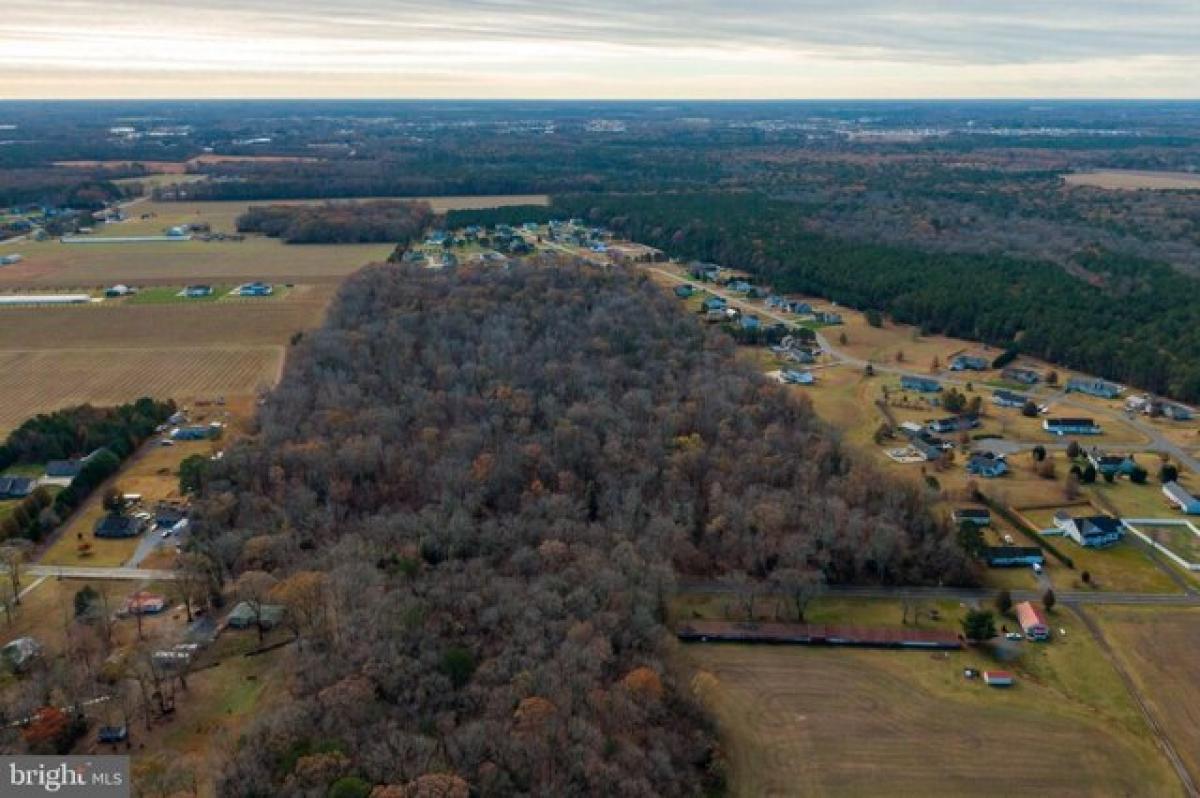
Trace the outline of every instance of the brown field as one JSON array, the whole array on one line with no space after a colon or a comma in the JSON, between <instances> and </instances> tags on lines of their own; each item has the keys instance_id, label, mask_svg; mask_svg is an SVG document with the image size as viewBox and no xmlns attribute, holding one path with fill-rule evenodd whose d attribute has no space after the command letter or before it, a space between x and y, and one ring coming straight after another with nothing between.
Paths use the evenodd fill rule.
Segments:
<instances>
[{"instance_id":1,"label":"brown field","mask_svg":"<svg viewBox=\"0 0 1200 798\"><path fill-rule=\"evenodd\" d=\"M956 652L938 660L925 653L733 645L681 647L680 658L699 696L715 711L731 768L733 796L828 795L954 796L1027 794L1073 796L1182 794L1172 772L1148 736L1120 683L1085 635L1072 633L1070 641L1055 642L1036 652L1028 672L1016 667L1019 683L1009 690L996 690L961 677L962 666L995 667L977 652ZM1074 679L1067 672L1084 663L1086 674Z\"/></svg>"},{"instance_id":2,"label":"brown field","mask_svg":"<svg viewBox=\"0 0 1200 798\"><path fill-rule=\"evenodd\" d=\"M128 305L0 309L0 393L6 400L0 408L0 430L12 428L34 414L85 402L101 405L121 403L146 395L186 402L218 396L252 395L276 382L288 340L295 333L319 325L331 291L301 287L286 296L261 305L245 302L218 302L195 305Z\"/></svg>"},{"instance_id":3,"label":"brown field","mask_svg":"<svg viewBox=\"0 0 1200 798\"><path fill-rule=\"evenodd\" d=\"M1123 189L1127 190L1140 189L1165 190L1200 190L1200 174L1185 172L1155 171L1109 169L1067 174L1063 179L1070 185L1090 186L1105 189Z\"/></svg>"},{"instance_id":4,"label":"brown field","mask_svg":"<svg viewBox=\"0 0 1200 798\"><path fill-rule=\"evenodd\" d=\"M1128 607L1102 607L1088 610L1099 622L1118 659L1129 673L1144 699L1195 779L1200 777L1200 611L1193 609L1156 609Z\"/></svg>"}]
</instances>

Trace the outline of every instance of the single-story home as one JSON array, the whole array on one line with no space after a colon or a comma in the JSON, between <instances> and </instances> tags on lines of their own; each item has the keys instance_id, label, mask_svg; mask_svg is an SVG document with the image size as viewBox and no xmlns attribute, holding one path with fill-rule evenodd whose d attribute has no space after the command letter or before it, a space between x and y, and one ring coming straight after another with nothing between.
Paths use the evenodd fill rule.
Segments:
<instances>
[{"instance_id":1,"label":"single-story home","mask_svg":"<svg viewBox=\"0 0 1200 798\"><path fill-rule=\"evenodd\" d=\"M125 603L125 612L130 615L144 615L161 613L166 607L167 603L165 597L150 592L140 591L129 596Z\"/></svg>"},{"instance_id":2,"label":"single-story home","mask_svg":"<svg viewBox=\"0 0 1200 798\"><path fill-rule=\"evenodd\" d=\"M29 637L20 637L9 642L0 649L0 662L15 672L22 672L28 669L42 654L42 648L36 639Z\"/></svg>"},{"instance_id":3,"label":"single-story home","mask_svg":"<svg viewBox=\"0 0 1200 798\"><path fill-rule=\"evenodd\" d=\"M990 365L988 360L984 357L971 355L963 355L961 354L954 357L950 363L950 369L954 371L963 371L967 370L980 371L986 370Z\"/></svg>"},{"instance_id":4,"label":"single-story home","mask_svg":"<svg viewBox=\"0 0 1200 798\"><path fill-rule=\"evenodd\" d=\"M96 538L114 539L131 538L143 533L145 524L143 520L132 516L105 514L96 523L94 527L94 534Z\"/></svg>"},{"instance_id":5,"label":"single-story home","mask_svg":"<svg viewBox=\"0 0 1200 798\"><path fill-rule=\"evenodd\" d=\"M989 546L984 549L984 559L989 567L1025 567L1044 564L1044 555L1041 549L1035 546L1006 546Z\"/></svg>"},{"instance_id":6,"label":"single-story home","mask_svg":"<svg viewBox=\"0 0 1200 798\"><path fill-rule=\"evenodd\" d=\"M29 495L33 491L36 486L36 480L28 477L6 477L0 477L0 499L21 499Z\"/></svg>"},{"instance_id":7,"label":"single-story home","mask_svg":"<svg viewBox=\"0 0 1200 798\"><path fill-rule=\"evenodd\" d=\"M199 298L211 296L213 293L213 289L211 285L202 285L198 284L186 286L183 292L184 298Z\"/></svg>"},{"instance_id":8,"label":"single-story home","mask_svg":"<svg viewBox=\"0 0 1200 798\"><path fill-rule=\"evenodd\" d=\"M954 524L961 525L968 522L979 526L989 526L991 522L990 511L985 508L958 508L952 511L951 517Z\"/></svg>"},{"instance_id":9,"label":"single-story home","mask_svg":"<svg viewBox=\"0 0 1200 798\"><path fill-rule=\"evenodd\" d=\"M1164 402L1162 405L1162 415L1166 418L1177 421L1182 421L1191 420L1194 414L1191 408L1176 403Z\"/></svg>"},{"instance_id":10,"label":"single-story home","mask_svg":"<svg viewBox=\"0 0 1200 798\"><path fill-rule=\"evenodd\" d=\"M674 293L677 297L684 298L689 298L695 293L695 287L689 284L675 286Z\"/></svg>"},{"instance_id":11,"label":"single-story home","mask_svg":"<svg viewBox=\"0 0 1200 798\"><path fill-rule=\"evenodd\" d=\"M268 296L273 294L273 287L269 284L257 281L240 286L237 290L238 296L251 297L255 297Z\"/></svg>"},{"instance_id":12,"label":"single-story home","mask_svg":"<svg viewBox=\"0 0 1200 798\"><path fill-rule=\"evenodd\" d=\"M813 314L815 321L822 324L831 325L840 325L844 322L840 313L829 311L818 311Z\"/></svg>"},{"instance_id":13,"label":"single-story home","mask_svg":"<svg viewBox=\"0 0 1200 798\"><path fill-rule=\"evenodd\" d=\"M1002 407L1023 408L1031 399L1026 395L1003 389L999 389L993 392L992 402L995 404Z\"/></svg>"},{"instance_id":14,"label":"single-story home","mask_svg":"<svg viewBox=\"0 0 1200 798\"><path fill-rule=\"evenodd\" d=\"M1092 418L1056 418L1043 420L1043 430L1056 435L1079 434L1093 435L1101 433L1101 428Z\"/></svg>"},{"instance_id":15,"label":"single-story home","mask_svg":"<svg viewBox=\"0 0 1200 798\"><path fill-rule=\"evenodd\" d=\"M958 415L929 421L925 424L930 431L941 434L972 429L979 427L981 422L976 414Z\"/></svg>"},{"instance_id":16,"label":"single-story home","mask_svg":"<svg viewBox=\"0 0 1200 798\"><path fill-rule=\"evenodd\" d=\"M208 425L195 425L179 427L171 430L169 436L171 439L180 441L197 440L205 440L219 437L221 432L221 427L210 424Z\"/></svg>"},{"instance_id":17,"label":"single-story home","mask_svg":"<svg viewBox=\"0 0 1200 798\"><path fill-rule=\"evenodd\" d=\"M251 602L242 601L237 604L226 618L225 625L237 629L244 629L259 624L265 629L269 629L278 625L284 615L285 607L281 605L262 604L257 614Z\"/></svg>"},{"instance_id":18,"label":"single-story home","mask_svg":"<svg viewBox=\"0 0 1200 798\"><path fill-rule=\"evenodd\" d=\"M999 477L1007 473L1008 467L1004 456L988 452L971 454L966 466L968 474L990 478Z\"/></svg>"},{"instance_id":19,"label":"single-story home","mask_svg":"<svg viewBox=\"0 0 1200 798\"><path fill-rule=\"evenodd\" d=\"M811 371L799 371L798 370L784 370L781 374L782 381L788 384L805 385L811 385L815 383L815 378Z\"/></svg>"},{"instance_id":20,"label":"single-story home","mask_svg":"<svg viewBox=\"0 0 1200 798\"><path fill-rule=\"evenodd\" d=\"M1094 448L1087 453L1087 458L1100 475L1127 475L1133 472L1138 466L1132 455L1124 454L1105 454Z\"/></svg>"},{"instance_id":21,"label":"single-story home","mask_svg":"<svg viewBox=\"0 0 1200 798\"><path fill-rule=\"evenodd\" d=\"M942 386L937 380L915 376L905 375L901 375L901 389L908 390L930 393L942 391Z\"/></svg>"},{"instance_id":22,"label":"single-story home","mask_svg":"<svg viewBox=\"0 0 1200 798\"><path fill-rule=\"evenodd\" d=\"M723 310L726 308L727 304L726 300L722 297L716 296L710 296L705 299L702 304L702 309L706 311Z\"/></svg>"},{"instance_id":23,"label":"single-story home","mask_svg":"<svg viewBox=\"0 0 1200 798\"><path fill-rule=\"evenodd\" d=\"M1002 370L1001 374L1001 378L1028 385L1032 385L1038 383L1041 379L1041 374L1034 370L1021 367L1007 367Z\"/></svg>"},{"instance_id":24,"label":"single-story home","mask_svg":"<svg viewBox=\"0 0 1200 798\"><path fill-rule=\"evenodd\" d=\"M798 315L810 315L813 313L813 309L810 303L799 301L791 301L788 308L792 312Z\"/></svg>"},{"instance_id":25,"label":"single-story home","mask_svg":"<svg viewBox=\"0 0 1200 798\"><path fill-rule=\"evenodd\" d=\"M748 314L741 317L740 322L740 326L744 329L751 330L755 330L759 329L761 325L760 320L757 316Z\"/></svg>"},{"instance_id":26,"label":"single-story home","mask_svg":"<svg viewBox=\"0 0 1200 798\"><path fill-rule=\"evenodd\" d=\"M1024 601L1016 604L1014 608L1018 622L1028 640L1041 641L1049 639L1050 631L1045 618L1041 611L1029 601Z\"/></svg>"},{"instance_id":27,"label":"single-story home","mask_svg":"<svg viewBox=\"0 0 1200 798\"><path fill-rule=\"evenodd\" d=\"M1081 546L1088 548L1100 548L1112 545L1120 541L1125 533L1122 524L1118 519L1101 515L1082 517L1071 517L1066 511L1060 510L1054 515L1054 525L1062 530L1063 534Z\"/></svg>"},{"instance_id":28,"label":"single-story home","mask_svg":"<svg viewBox=\"0 0 1200 798\"><path fill-rule=\"evenodd\" d=\"M1078 392L1109 399L1117 397L1123 390L1122 386L1099 378L1079 378L1070 378L1065 387L1066 392Z\"/></svg>"},{"instance_id":29,"label":"single-story home","mask_svg":"<svg viewBox=\"0 0 1200 798\"><path fill-rule=\"evenodd\" d=\"M1162 491L1170 503L1186 514L1195 515L1200 513L1200 500L1195 497L1177 482L1172 481L1162 485Z\"/></svg>"}]
</instances>

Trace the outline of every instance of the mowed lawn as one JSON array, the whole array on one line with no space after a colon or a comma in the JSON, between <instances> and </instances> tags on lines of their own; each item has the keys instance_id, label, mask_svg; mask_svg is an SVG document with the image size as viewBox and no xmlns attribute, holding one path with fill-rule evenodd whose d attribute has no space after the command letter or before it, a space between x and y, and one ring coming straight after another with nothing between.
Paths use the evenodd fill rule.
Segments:
<instances>
[{"instance_id":1,"label":"mowed lawn","mask_svg":"<svg viewBox=\"0 0 1200 798\"><path fill-rule=\"evenodd\" d=\"M1004 691L961 676L963 666L987 664L975 653L954 653L942 659L928 653L729 645L682 645L679 657L695 692L715 712L731 768L731 794L741 796L834 795L944 796L975 795L1052 795L1056 796L1181 795L1174 774L1129 706L1111 669L1101 660L1085 674L1103 679L1100 688L1119 692L1096 707L1075 685L1041 675L1019 676L1018 685Z\"/></svg>"},{"instance_id":2,"label":"mowed lawn","mask_svg":"<svg viewBox=\"0 0 1200 798\"><path fill-rule=\"evenodd\" d=\"M1096 618L1115 654L1138 687L1141 694L1194 778L1200 780L1200 609L1190 608L1106 607L1089 608L1088 612Z\"/></svg>"}]
</instances>

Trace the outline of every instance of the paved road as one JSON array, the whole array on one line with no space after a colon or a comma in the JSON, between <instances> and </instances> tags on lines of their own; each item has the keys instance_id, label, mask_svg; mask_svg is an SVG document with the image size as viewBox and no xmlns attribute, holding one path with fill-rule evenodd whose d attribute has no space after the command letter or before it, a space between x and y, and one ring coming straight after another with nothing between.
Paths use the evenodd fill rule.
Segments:
<instances>
[{"instance_id":1,"label":"paved road","mask_svg":"<svg viewBox=\"0 0 1200 798\"><path fill-rule=\"evenodd\" d=\"M965 602L986 602L995 598L1000 591L995 589L934 587L866 587L835 586L825 589L825 596L886 599L902 599L947 600ZM1058 602L1065 605L1101 605L1200 606L1200 596L1192 593L1120 593L1104 591L1054 591ZM719 581L685 580L678 584L680 591L722 594L734 592L736 588ZM1013 599L1019 601L1027 600L1038 601L1042 596L1041 592L1028 590L1010 590Z\"/></svg>"},{"instance_id":2,"label":"paved road","mask_svg":"<svg viewBox=\"0 0 1200 798\"><path fill-rule=\"evenodd\" d=\"M22 571L27 575L37 577L74 578L141 581L170 581L178 578L177 574L171 570L122 567L80 566L66 566L30 564L23 567Z\"/></svg>"}]
</instances>

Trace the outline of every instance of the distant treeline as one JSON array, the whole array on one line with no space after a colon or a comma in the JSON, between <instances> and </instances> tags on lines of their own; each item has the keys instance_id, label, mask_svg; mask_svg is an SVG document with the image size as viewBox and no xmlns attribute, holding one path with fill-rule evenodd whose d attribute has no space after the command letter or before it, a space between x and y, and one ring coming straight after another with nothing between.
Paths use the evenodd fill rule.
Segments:
<instances>
[{"instance_id":1,"label":"distant treeline","mask_svg":"<svg viewBox=\"0 0 1200 798\"><path fill-rule=\"evenodd\" d=\"M1004 347L1016 342L1021 352L1183 400L1200 401L1200 282L1160 263L1099 250L1078 254L1071 268L1001 255L930 253L903 246L853 242L805 230L802 213L794 204L751 193L706 192L673 194L577 195L556 198L549 213L558 217L579 216L677 256L712 261L749 270L781 291L813 293L859 309L877 309L926 331L973 339ZM505 221L533 210L509 208L472 212L471 220L486 224L488 212ZM452 224L464 217L452 212L447 221Z\"/></svg>"},{"instance_id":2,"label":"distant treeline","mask_svg":"<svg viewBox=\"0 0 1200 798\"><path fill-rule=\"evenodd\" d=\"M322 771L297 766L297 752L336 750L362 791L419 795L426 780L454 787L453 794L691 796L722 791L713 733L665 661L667 604L677 573L730 578L742 607L760 578L807 591L823 582L960 583L973 579L968 560L914 486L892 483L848 455L811 409L740 361L729 338L702 326L640 273L581 264L514 264L508 270L467 266L437 272L410 266L369 266L346 282L324 328L305 337L289 357L287 373L262 410L260 435L213 465L197 507L196 539L244 583L319 584L301 603L290 700L254 717L221 773L219 792L256 795L325 793Z\"/></svg>"},{"instance_id":3,"label":"distant treeline","mask_svg":"<svg viewBox=\"0 0 1200 798\"><path fill-rule=\"evenodd\" d=\"M67 207L91 211L102 209L106 203L126 197L128 193L107 178L98 178L87 170L54 167L0 170L0 207L5 207L37 204L52 207Z\"/></svg>"},{"instance_id":4,"label":"distant treeline","mask_svg":"<svg viewBox=\"0 0 1200 798\"><path fill-rule=\"evenodd\" d=\"M51 460L79 458L91 455L68 486L53 496L46 488L40 487L14 507L0 522L0 540L23 537L36 541L59 525L90 493L118 470L122 461L130 456L175 410L175 404L143 397L135 402L111 408L99 408L85 405L36 416L11 433L0 449L0 470L23 464L44 464Z\"/></svg>"},{"instance_id":5,"label":"distant treeline","mask_svg":"<svg viewBox=\"0 0 1200 798\"><path fill-rule=\"evenodd\" d=\"M435 215L428 203L391 200L330 203L318 205L287 205L253 206L236 219L239 232L261 233L271 237L279 237L292 244L368 243L381 242L407 244L433 222Z\"/></svg>"}]
</instances>

